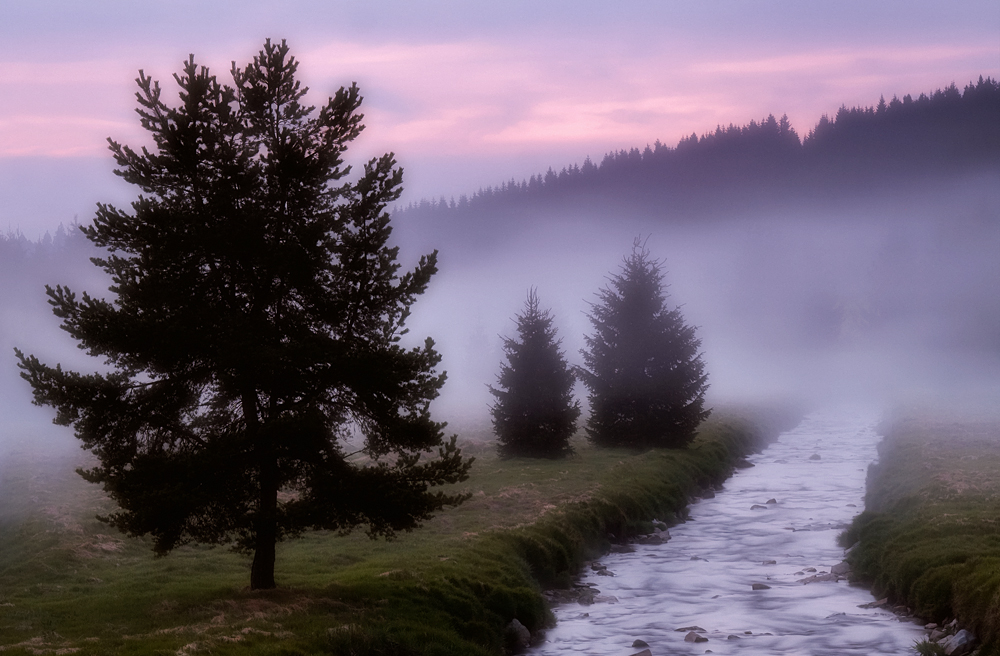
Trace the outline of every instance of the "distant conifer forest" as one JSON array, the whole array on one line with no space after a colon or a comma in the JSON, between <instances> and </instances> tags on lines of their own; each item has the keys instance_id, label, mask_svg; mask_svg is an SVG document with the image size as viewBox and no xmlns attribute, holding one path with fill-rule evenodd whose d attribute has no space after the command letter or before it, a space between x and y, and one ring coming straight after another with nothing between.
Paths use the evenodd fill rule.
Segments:
<instances>
[{"instance_id":1,"label":"distant conifer forest","mask_svg":"<svg viewBox=\"0 0 1000 656\"><path fill-rule=\"evenodd\" d=\"M474 230L479 236L512 229L550 214L596 214L613 217L626 212L672 220L767 210L803 202L833 206L862 197L932 185L975 175L1000 176L1000 81L981 77L961 90L954 84L927 94L880 100L873 107L841 107L833 118L824 115L802 139L785 116L718 128L700 136L692 134L671 147L657 140L652 145L607 153L597 165L589 159L519 181L514 179L455 198L426 199L396 208L395 214L416 225ZM91 247L73 225L69 231L61 226L56 233L32 242L17 230L0 235L0 268L24 271L26 267L59 268L66 250L85 252Z\"/></svg>"},{"instance_id":2,"label":"distant conifer forest","mask_svg":"<svg viewBox=\"0 0 1000 656\"><path fill-rule=\"evenodd\" d=\"M961 90L955 85L913 98L910 94L868 107L841 107L834 117L825 116L801 139L786 117L769 116L742 126L721 126L703 135L692 134L671 147L657 141L649 146L607 153L598 164L589 159L518 182L513 179L455 199L422 200L397 210L400 214L449 221L517 216L523 210L637 211L641 213L694 215L762 209L802 198L836 201L846 195L869 193L1000 169L1000 82L981 77Z\"/></svg>"}]
</instances>

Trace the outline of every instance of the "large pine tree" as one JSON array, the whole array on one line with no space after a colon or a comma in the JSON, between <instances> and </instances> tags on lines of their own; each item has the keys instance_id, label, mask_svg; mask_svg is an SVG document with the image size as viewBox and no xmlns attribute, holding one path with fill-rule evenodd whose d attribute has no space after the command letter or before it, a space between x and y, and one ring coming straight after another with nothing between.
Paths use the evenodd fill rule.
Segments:
<instances>
[{"instance_id":1,"label":"large pine tree","mask_svg":"<svg viewBox=\"0 0 1000 656\"><path fill-rule=\"evenodd\" d=\"M711 412L703 408L707 379L694 327L687 325L679 309L668 310L661 263L653 259L640 241L636 240L631 254L625 258L620 274L611 276L610 285L601 290L589 316L595 332L586 338L586 348L582 352L585 364L581 375L590 392L591 414L587 424L588 437L597 445L639 448L662 447L684 447L694 439L697 427Z\"/></svg>"},{"instance_id":2,"label":"large pine tree","mask_svg":"<svg viewBox=\"0 0 1000 656\"><path fill-rule=\"evenodd\" d=\"M563 457L573 452L568 440L574 433L580 412L579 405L573 399L574 376L561 352L550 312L540 309L536 291L531 289L526 300L524 311L516 317L518 339L504 338L504 347L507 363L502 365L497 380L498 387L489 389L497 400L491 408L494 430L498 438L498 451L502 457L520 456L554 458Z\"/></svg>"},{"instance_id":3,"label":"large pine tree","mask_svg":"<svg viewBox=\"0 0 1000 656\"><path fill-rule=\"evenodd\" d=\"M104 519L130 535L151 535L160 554L186 543L229 544L252 555L251 588L274 588L275 542L311 529L349 530L364 525L372 537L412 529L438 509L464 499L428 488L465 479L470 465L429 415L428 406L443 384L433 343L406 350L399 342L410 307L436 270L436 253L421 259L414 270L400 275L396 249L387 246L390 228L386 205L399 197L402 173L391 154L369 161L353 183L342 155L362 129L358 87L343 88L318 109L302 104L306 91L295 78L297 63L284 44L267 43L250 65L232 68L234 87L223 86L191 57L177 77L181 102L173 108L161 100L161 87L139 71L138 112L153 145L138 151L111 141L119 175L142 191L129 212L101 204L85 235L109 254L96 262L114 279L109 300L76 294L61 285L47 292L64 329L105 366L101 373L79 374L19 353L22 375L33 385L35 402L56 407L58 423L71 426L99 463L81 475L103 487L121 508ZM367 462L347 457L344 440L362 433ZM420 458L438 448L438 459Z\"/></svg>"}]
</instances>

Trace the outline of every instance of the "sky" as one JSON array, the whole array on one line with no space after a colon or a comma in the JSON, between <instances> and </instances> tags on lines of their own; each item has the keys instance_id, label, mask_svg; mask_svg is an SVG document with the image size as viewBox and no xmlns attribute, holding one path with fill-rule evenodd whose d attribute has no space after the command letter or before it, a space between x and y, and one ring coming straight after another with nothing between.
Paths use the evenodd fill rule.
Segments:
<instances>
[{"instance_id":1,"label":"sky","mask_svg":"<svg viewBox=\"0 0 1000 656\"><path fill-rule=\"evenodd\" d=\"M716 126L787 114L800 135L843 105L872 105L882 96L916 94L956 83L960 87L982 76L1000 77L1000 4L994 0L801 2L796 0L469 2L291 0L284 2L42 0L4 4L0 34L0 230L19 230L33 239L63 223L90 221L96 201L126 204L137 195L113 175L107 137L129 144L144 143L134 110L135 77L140 68L174 92L171 77L190 53L228 82L230 62L247 63L267 38L288 40L316 105L341 86L356 81L362 89L367 129L350 153L355 162L392 150L405 170L405 202L474 192L482 187L600 157L609 151L662 141L670 146L683 136L713 130Z\"/></svg>"}]
</instances>

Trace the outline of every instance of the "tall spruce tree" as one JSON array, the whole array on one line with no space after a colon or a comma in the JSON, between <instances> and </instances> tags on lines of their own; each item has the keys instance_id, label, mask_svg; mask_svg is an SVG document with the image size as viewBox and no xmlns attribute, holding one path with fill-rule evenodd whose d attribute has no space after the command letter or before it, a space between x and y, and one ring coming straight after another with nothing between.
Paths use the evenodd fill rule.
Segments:
<instances>
[{"instance_id":1,"label":"tall spruce tree","mask_svg":"<svg viewBox=\"0 0 1000 656\"><path fill-rule=\"evenodd\" d=\"M185 543L226 544L252 555L251 588L274 588L275 542L315 528L344 531L364 526L373 538L412 529L445 505L461 502L465 497L428 489L466 479L470 464L431 418L427 407L445 381L431 340L407 350L399 342L410 307L436 270L436 253L423 257L412 271L399 275L386 205L399 197L402 173L391 154L371 160L353 183L342 155L362 129L358 88L342 88L317 110L302 103L306 91L295 78L297 64L285 45L268 42L250 64L232 68L234 87L223 86L191 57L176 76L181 102L173 108L162 101L160 85L139 71L138 114L154 145L137 151L109 140L121 177L142 190L130 213L104 204L84 234L109 254L94 261L113 278L110 300L75 294L63 285L46 291L63 328L91 355L105 360L104 373L83 374L52 367L18 351L23 376L33 385L35 402L57 408L57 423L73 426L84 447L97 455L98 465L79 474L105 488L120 509L103 520L132 535L151 535L159 555ZM361 432L365 463L347 457L345 439ZM438 458L420 458L438 448Z\"/></svg>"},{"instance_id":2,"label":"tall spruce tree","mask_svg":"<svg viewBox=\"0 0 1000 656\"><path fill-rule=\"evenodd\" d=\"M531 457L558 458L573 453L569 441L576 429L576 422L580 414L579 404L573 401L574 376L561 352L550 311L540 310L536 289L530 289L522 312L516 316L518 339L505 338L503 347L507 360L497 377L498 388L489 388L496 400L491 409L494 431L498 437L498 451L502 457L526 456Z\"/></svg>"},{"instance_id":3,"label":"tall spruce tree","mask_svg":"<svg viewBox=\"0 0 1000 656\"><path fill-rule=\"evenodd\" d=\"M694 328L686 324L679 309L668 310L661 263L651 258L643 243L637 239L630 255L626 257L620 273L610 278L610 285L601 290L589 316L595 332L585 340L587 348L582 351L585 367L580 373L590 392L591 414L587 424L588 437L596 445L641 448L662 447L683 448L694 439L697 427L711 412L703 408L707 379Z\"/></svg>"}]
</instances>

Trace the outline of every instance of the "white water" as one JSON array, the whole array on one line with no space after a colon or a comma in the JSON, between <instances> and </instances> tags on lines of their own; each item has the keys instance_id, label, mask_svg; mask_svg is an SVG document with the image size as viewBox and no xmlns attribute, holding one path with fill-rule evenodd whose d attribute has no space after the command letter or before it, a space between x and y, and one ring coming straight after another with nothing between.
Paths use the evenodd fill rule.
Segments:
<instances>
[{"instance_id":1,"label":"white water","mask_svg":"<svg viewBox=\"0 0 1000 656\"><path fill-rule=\"evenodd\" d=\"M915 654L913 643L926 637L921 627L886 610L858 608L874 599L868 591L841 581L798 583L809 575L827 572L845 557L835 538L862 508L867 465L876 458L875 416L846 413L811 415L760 454L748 458L756 467L738 471L715 498L692 503L689 522L670 528L672 539L663 545L635 545L635 553L608 554L600 560L615 576L599 576L589 570L581 582L595 584L603 596L617 597L617 602L598 602L588 606L572 603L556 607L557 626L546 633L545 641L528 652L535 656L582 654L625 656L642 650L631 646L636 638L647 642L653 656L702 653L751 655L838 656L848 654ZM678 627L700 626L709 642L689 643ZM751 590L753 583L765 583L771 589ZM766 505L767 509L750 510L754 504Z\"/></svg>"}]
</instances>

